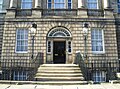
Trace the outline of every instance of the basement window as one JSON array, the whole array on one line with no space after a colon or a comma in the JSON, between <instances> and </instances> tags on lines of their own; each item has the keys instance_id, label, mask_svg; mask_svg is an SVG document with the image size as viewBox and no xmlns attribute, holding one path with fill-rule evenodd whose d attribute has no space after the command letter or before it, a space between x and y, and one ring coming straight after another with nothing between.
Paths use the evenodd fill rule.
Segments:
<instances>
[{"instance_id":1,"label":"basement window","mask_svg":"<svg viewBox=\"0 0 120 89\"><path fill-rule=\"evenodd\" d=\"M13 74L13 80L20 81L26 81L28 77L28 72L24 71L14 71Z\"/></svg>"},{"instance_id":2,"label":"basement window","mask_svg":"<svg viewBox=\"0 0 120 89\"><path fill-rule=\"evenodd\" d=\"M106 80L106 73L103 71L97 71L93 72L93 81L96 83L105 82Z\"/></svg>"}]
</instances>

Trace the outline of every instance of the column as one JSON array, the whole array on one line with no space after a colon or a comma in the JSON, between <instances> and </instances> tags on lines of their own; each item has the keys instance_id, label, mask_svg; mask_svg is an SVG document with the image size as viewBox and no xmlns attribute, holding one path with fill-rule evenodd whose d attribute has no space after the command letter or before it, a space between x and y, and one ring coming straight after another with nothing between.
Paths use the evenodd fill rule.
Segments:
<instances>
[{"instance_id":1,"label":"column","mask_svg":"<svg viewBox=\"0 0 120 89\"><path fill-rule=\"evenodd\" d=\"M109 0L104 0L104 9L109 8Z\"/></svg>"},{"instance_id":2,"label":"column","mask_svg":"<svg viewBox=\"0 0 120 89\"><path fill-rule=\"evenodd\" d=\"M84 4L83 6L83 0L78 0L78 8L83 8Z\"/></svg>"},{"instance_id":3,"label":"column","mask_svg":"<svg viewBox=\"0 0 120 89\"><path fill-rule=\"evenodd\" d=\"M38 8L39 4L38 6L38 0L35 0L35 8Z\"/></svg>"},{"instance_id":4,"label":"column","mask_svg":"<svg viewBox=\"0 0 120 89\"><path fill-rule=\"evenodd\" d=\"M10 0L10 8L11 8L15 7L13 5L13 0Z\"/></svg>"}]
</instances>

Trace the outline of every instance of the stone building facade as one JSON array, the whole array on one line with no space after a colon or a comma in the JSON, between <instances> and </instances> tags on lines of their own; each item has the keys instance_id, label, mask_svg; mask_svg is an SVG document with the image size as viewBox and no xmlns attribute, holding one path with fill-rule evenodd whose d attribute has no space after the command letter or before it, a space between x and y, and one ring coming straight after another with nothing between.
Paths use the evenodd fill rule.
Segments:
<instances>
[{"instance_id":1,"label":"stone building facade","mask_svg":"<svg viewBox=\"0 0 120 89\"><path fill-rule=\"evenodd\" d=\"M41 53L43 54L42 61L46 64L57 64L61 63L66 64L71 64L75 63L76 57L76 53L79 52L83 55L84 55L84 51L85 47L84 45L83 26L84 22L89 24L89 28L86 44L87 44L86 49L87 47L87 56L86 60L88 60L88 62L95 61L106 62L110 63L115 62L111 67L115 67L117 68L118 59L120 58L119 35L119 16L118 9L117 0L104 0L94 0L94 7L88 5L92 4L92 2L88 2L88 0L59 0L61 1L55 0L28 0L29 2L22 0L3 0L3 2L7 1L6 2L5 6L7 11L5 15L1 19L1 23L5 25L0 25L1 33L2 34L0 39L1 43L2 43L0 47L1 51L1 66L3 73L4 77L7 71L12 71L8 68L12 68L12 70L13 71L8 73L12 76L7 75L5 76L9 76L2 79L11 79L15 80L14 77L15 72L14 67L20 67L22 63L31 63L32 59L31 60L32 50L32 40L30 30L33 23L37 23L37 30L34 41L34 60L35 58L36 60L38 54ZM32 67L27 67L23 65L22 66L24 70L29 72L32 71ZM105 77L107 73L104 69L101 69L102 73L104 71L103 75ZM15 64L11 65L13 61Z\"/></svg>"}]
</instances>

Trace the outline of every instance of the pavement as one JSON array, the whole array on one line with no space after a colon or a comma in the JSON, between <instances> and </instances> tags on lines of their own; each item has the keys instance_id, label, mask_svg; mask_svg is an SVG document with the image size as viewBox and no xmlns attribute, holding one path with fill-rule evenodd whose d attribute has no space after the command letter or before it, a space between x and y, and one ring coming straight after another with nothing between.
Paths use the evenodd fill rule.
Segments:
<instances>
[{"instance_id":1,"label":"pavement","mask_svg":"<svg viewBox=\"0 0 120 89\"><path fill-rule=\"evenodd\" d=\"M29 84L23 85L14 85L4 84L0 84L0 89L120 89L120 84L114 84L106 83L108 84L104 83L106 84L93 84L89 85L91 84L85 85L33 85Z\"/></svg>"}]
</instances>

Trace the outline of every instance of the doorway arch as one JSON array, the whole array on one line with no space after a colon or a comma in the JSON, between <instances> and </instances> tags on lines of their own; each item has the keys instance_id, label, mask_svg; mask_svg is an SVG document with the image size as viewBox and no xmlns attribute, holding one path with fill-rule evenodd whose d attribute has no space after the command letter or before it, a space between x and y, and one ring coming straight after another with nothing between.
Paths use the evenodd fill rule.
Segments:
<instances>
[{"instance_id":1,"label":"doorway arch","mask_svg":"<svg viewBox=\"0 0 120 89\"><path fill-rule=\"evenodd\" d=\"M72 41L71 43L72 39L72 35L70 31L64 27L56 27L52 29L48 32L47 37L47 61L50 63L61 64L61 63L63 64L68 63L68 54L71 54L72 52Z\"/></svg>"}]
</instances>

